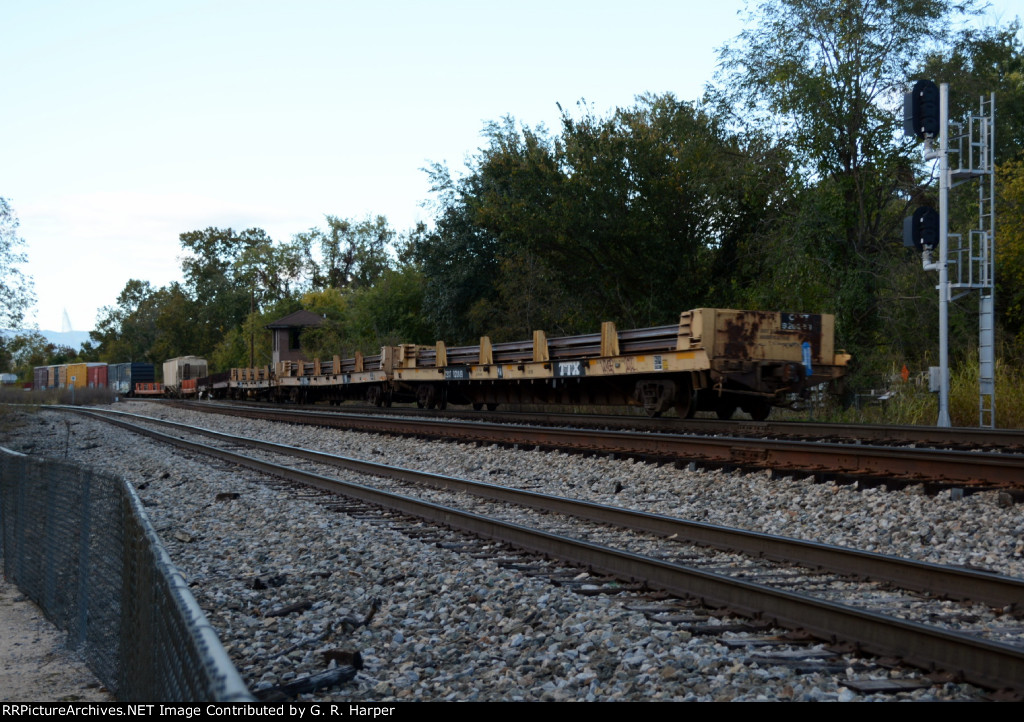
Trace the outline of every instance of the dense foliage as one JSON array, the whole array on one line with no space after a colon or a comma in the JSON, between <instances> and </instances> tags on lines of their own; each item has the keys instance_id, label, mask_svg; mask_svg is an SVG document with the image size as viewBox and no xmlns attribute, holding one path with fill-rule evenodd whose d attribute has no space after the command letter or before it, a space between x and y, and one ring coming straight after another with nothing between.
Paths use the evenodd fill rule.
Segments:
<instances>
[{"instance_id":1,"label":"dense foliage","mask_svg":"<svg viewBox=\"0 0 1024 722\"><path fill-rule=\"evenodd\" d=\"M181 234L183 283L155 289L146 281L130 279L114 305L102 309L91 337L96 345L88 349L96 359L111 362L126 360L159 362L180 355L194 354L207 357L214 369L269 364L271 359L269 334L263 329L268 323L303 307L326 317L326 328L310 333L305 345L310 354L330 357L340 349L369 351L380 345L380 339L420 331L409 319L419 319L418 290L422 286L417 269L395 257L394 249L417 231L400 238L383 217L356 222L328 216L326 230L315 228L295 236L291 242L277 243L257 227L237 233L231 229L210 228Z\"/></svg>"},{"instance_id":2,"label":"dense foliage","mask_svg":"<svg viewBox=\"0 0 1024 722\"><path fill-rule=\"evenodd\" d=\"M714 304L729 294L721 285L738 279L726 278L741 238L756 236L776 213L787 186L788 155L758 135L741 136L727 131L719 118L701 106L666 95L640 97L635 106L601 119L585 108L579 118L563 111L561 136L517 126L511 118L487 127L488 146L480 151L469 174L455 181L445 167L435 166L430 173L439 194L440 218L433 232L416 242L412 251L427 275L427 299L431 322L458 341L487 332L498 339L527 336L536 327L560 333L594 330L602 320L614 320L629 328L672 322L686 308Z\"/></svg>"},{"instance_id":3,"label":"dense foliage","mask_svg":"<svg viewBox=\"0 0 1024 722\"><path fill-rule=\"evenodd\" d=\"M7 199L0 197L0 330L20 328L26 310L35 302L31 278L25 276L19 267L27 259L21 248L26 243L18 234L19 222L16 214ZM0 371L5 372L9 369L23 364L32 355L25 349L34 343L38 346L38 339L31 334L19 334L9 337L0 332Z\"/></svg>"}]
</instances>

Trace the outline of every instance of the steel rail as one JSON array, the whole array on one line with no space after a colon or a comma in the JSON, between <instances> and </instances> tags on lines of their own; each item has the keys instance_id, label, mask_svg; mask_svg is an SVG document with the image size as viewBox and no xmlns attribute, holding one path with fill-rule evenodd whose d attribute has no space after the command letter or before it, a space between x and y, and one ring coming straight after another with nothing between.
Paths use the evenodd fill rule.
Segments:
<instances>
[{"instance_id":1,"label":"steel rail","mask_svg":"<svg viewBox=\"0 0 1024 722\"><path fill-rule=\"evenodd\" d=\"M430 419L384 419L370 415L353 415L318 412L212 406L206 409L211 412L295 423L313 424L381 433L408 433L427 438L442 438L470 442L536 445L581 451L622 453L661 458L692 460L751 468L765 468L797 473L823 472L899 479L912 482L941 481L972 485L990 484L1019 489L1024 478L1024 455L1002 453L913 448L736 437L723 437L501 424ZM203 404L188 407L203 410Z\"/></svg>"},{"instance_id":2,"label":"steel rail","mask_svg":"<svg viewBox=\"0 0 1024 722\"><path fill-rule=\"evenodd\" d=\"M429 502L267 462L136 426L133 431L232 463L344 495L368 503L380 505L470 533L501 540L537 554L554 556L602 573L637 582L681 596L696 597L709 606L724 607L786 627L802 629L822 639L850 641L869 654L900 657L907 663L927 670L944 669L982 687L1024 689L1024 649L847 606L675 564L637 554L536 530Z\"/></svg>"},{"instance_id":3,"label":"steel rail","mask_svg":"<svg viewBox=\"0 0 1024 722\"><path fill-rule=\"evenodd\" d=\"M657 514L416 470L220 432L172 421L115 411L104 410L80 412L134 430L138 427L125 419L148 422L180 431L204 436L228 443L239 443L284 455L292 456L365 474L384 477L472 494L482 498L521 505L675 539L869 579L889 582L905 589L926 592L938 596L1024 610L1024 580L1004 575L966 569L758 532L719 526Z\"/></svg>"},{"instance_id":4,"label":"steel rail","mask_svg":"<svg viewBox=\"0 0 1024 722\"><path fill-rule=\"evenodd\" d=\"M914 443L940 447L969 445L988 448L1011 447L1024 448L1024 429L988 429L968 427L905 426L870 424L843 425L834 423L793 421L724 420L705 418L681 419L673 417L652 418L644 415L501 411L489 412L449 409L445 410L393 407L356 407L346 411L344 406L327 413L388 416L408 415L436 418L536 425L555 425L590 428L623 428L670 433L695 433L725 436L790 437L831 440L846 442L880 441L888 443ZM187 405L208 406L210 402L182 402ZM265 406L250 405L249 408L274 408L269 403ZM310 411L321 411L310 406Z\"/></svg>"}]
</instances>

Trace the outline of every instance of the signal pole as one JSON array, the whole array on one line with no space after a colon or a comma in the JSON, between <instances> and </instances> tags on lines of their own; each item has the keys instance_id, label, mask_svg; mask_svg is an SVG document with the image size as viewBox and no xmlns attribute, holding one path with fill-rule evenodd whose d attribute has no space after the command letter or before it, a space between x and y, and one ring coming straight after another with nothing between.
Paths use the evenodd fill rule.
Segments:
<instances>
[{"instance_id":1,"label":"signal pole","mask_svg":"<svg viewBox=\"0 0 1024 722\"><path fill-rule=\"evenodd\" d=\"M951 427L949 404L948 314L951 302L975 290L979 291L979 426L995 426L994 338L995 216L994 153L995 95L991 94L988 102L982 97L978 114L967 117L966 132L962 123L952 123L959 129L952 139L949 111L948 83L937 86L928 80L919 80L904 98L904 131L924 140L925 160L939 160L939 214L922 206L904 223L904 245L921 251L923 269L939 271L939 368L932 368L931 390L939 392L938 427ZM955 184L979 180L978 228L971 231L966 239L962 234L949 234L949 191ZM957 169L950 169L950 139L956 140ZM939 257L933 263L932 252L937 248ZM950 269L955 270L955 280L950 280ZM984 180L988 178L987 194Z\"/></svg>"},{"instance_id":2,"label":"signal pole","mask_svg":"<svg viewBox=\"0 0 1024 722\"><path fill-rule=\"evenodd\" d=\"M950 298L949 279L949 257L948 226L949 220L948 197L950 185L948 149L948 83L941 83L940 91L939 180L939 282L938 286L939 300L939 343L940 377L939 406L937 427L951 427L949 411L948 307Z\"/></svg>"},{"instance_id":3,"label":"signal pole","mask_svg":"<svg viewBox=\"0 0 1024 722\"><path fill-rule=\"evenodd\" d=\"M950 294L949 282L948 195L950 184L948 152L948 83L939 85L937 127L934 123L935 117L923 118L922 110L911 111L913 133L923 134L925 146L924 160L939 160L939 170L938 259L932 263L931 256L932 247L925 245L922 252L923 270L937 270L939 275L938 289L939 313L939 404L937 427L950 427L949 400L948 321ZM924 81L920 81L912 93L917 94ZM936 87L929 82L932 94ZM938 149L933 146L937 135ZM928 104L929 110L935 106Z\"/></svg>"}]
</instances>

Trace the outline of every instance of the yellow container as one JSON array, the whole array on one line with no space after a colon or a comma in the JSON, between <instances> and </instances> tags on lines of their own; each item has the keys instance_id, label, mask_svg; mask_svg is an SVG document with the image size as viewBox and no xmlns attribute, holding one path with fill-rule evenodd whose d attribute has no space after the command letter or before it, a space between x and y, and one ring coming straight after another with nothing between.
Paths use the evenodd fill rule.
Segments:
<instances>
[{"instance_id":1,"label":"yellow container","mask_svg":"<svg viewBox=\"0 0 1024 722\"><path fill-rule=\"evenodd\" d=\"M70 388L73 386L76 388L86 388L88 380L87 363L79 363L77 364L69 364L67 367L67 376L65 384L65 388Z\"/></svg>"}]
</instances>

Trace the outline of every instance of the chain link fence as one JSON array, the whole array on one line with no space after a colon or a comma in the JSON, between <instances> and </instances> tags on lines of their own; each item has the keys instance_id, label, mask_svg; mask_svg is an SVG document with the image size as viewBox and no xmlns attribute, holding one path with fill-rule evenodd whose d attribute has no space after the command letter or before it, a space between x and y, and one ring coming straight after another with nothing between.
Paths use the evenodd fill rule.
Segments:
<instances>
[{"instance_id":1,"label":"chain link fence","mask_svg":"<svg viewBox=\"0 0 1024 722\"><path fill-rule=\"evenodd\" d=\"M119 478L66 462L25 456L0 447L0 547L6 577L42 608L48 618L68 634L69 646L80 649L94 673L122 702L211 702L249 701L253 699L183 579L170 560L131 486Z\"/></svg>"}]
</instances>

